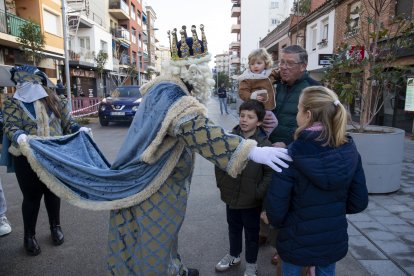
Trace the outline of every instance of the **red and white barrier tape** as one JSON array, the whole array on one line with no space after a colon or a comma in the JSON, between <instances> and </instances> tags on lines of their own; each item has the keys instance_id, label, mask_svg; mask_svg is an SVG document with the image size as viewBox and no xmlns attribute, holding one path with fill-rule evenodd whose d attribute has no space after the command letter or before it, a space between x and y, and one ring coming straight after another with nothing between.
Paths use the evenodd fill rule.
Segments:
<instances>
[{"instance_id":1,"label":"red and white barrier tape","mask_svg":"<svg viewBox=\"0 0 414 276\"><path fill-rule=\"evenodd\" d=\"M84 117L95 114L99 111L97 109L96 111L84 114L78 115L72 115L73 118L77 118Z\"/></svg>"},{"instance_id":2,"label":"red and white barrier tape","mask_svg":"<svg viewBox=\"0 0 414 276\"><path fill-rule=\"evenodd\" d=\"M89 109L95 106L100 104L101 101L93 105L83 108L75 110L74 110L70 113L72 114L82 111Z\"/></svg>"}]
</instances>

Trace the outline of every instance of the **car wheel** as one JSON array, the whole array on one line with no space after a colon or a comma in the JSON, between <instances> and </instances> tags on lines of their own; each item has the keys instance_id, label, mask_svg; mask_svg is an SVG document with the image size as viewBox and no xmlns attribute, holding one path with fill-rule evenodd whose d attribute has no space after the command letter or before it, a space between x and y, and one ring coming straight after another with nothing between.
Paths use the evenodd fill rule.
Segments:
<instances>
[{"instance_id":1,"label":"car wheel","mask_svg":"<svg viewBox=\"0 0 414 276\"><path fill-rule=\"evenodd\" d=\"M100 125L103 126L108 126L109 122L109 121L101 119L100 117L99 119Z\"/></svg>"}]
</instances>

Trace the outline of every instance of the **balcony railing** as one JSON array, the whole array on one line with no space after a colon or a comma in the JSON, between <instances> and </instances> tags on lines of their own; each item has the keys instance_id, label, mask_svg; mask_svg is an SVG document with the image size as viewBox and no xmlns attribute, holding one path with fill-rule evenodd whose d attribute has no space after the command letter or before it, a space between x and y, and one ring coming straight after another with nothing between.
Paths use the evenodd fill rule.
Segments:
<instances>
[{"instance_id":1,"label":"balcony railing","mask_svg":"<svg viewBox=\"0 0 414 276\"><path fill-rule=\"evenodd\" d=\"M85 62L94 64L94 54L92 51L82 48L78 47L78 48L70 50L69 51L69 59L72 61Z\"/></svg>"},{"instance_id":2,"label":"balcony railing","mask_svg":"<svg viewBox=\"0 0 414 276\"><path fill-rule=\"evenodd\" d=\"M240 4L236 4L232 6L231 13L231 17L236 17L240 16L241 12L241 9Z\"/></svg>"},{"instance_id":3,"label":"balcony railing","mask_svg":"<svg viewBox=\"0 0 414 276\"><path fill-rule=\"evenodd\" d=\"M28 21L17 16L13 14L7 13L4 11L0 10L0 32L10 34L8 35L16 36L16 37L20 35L20 27L30 21ZM40 28L40 25L36 27Z\"/></svg>"},{"instance_id":4,"label":"balcony railing","mask_svg":"<svg viewBox=\"0 0 414 276\"><path fill-rule=\"evenodd\" d=\"M113 14L116 18L121 19L129 19L130 14L130 10L128 4L122 0L110 0L109 3L109 12Z\"/></svg>"},{"instance_id":5,"label":"balcony railing","mask_svg":"<svg viewBox=\"0 0 414 276\"><path fill-rule=\"evenodd\" d=\"M231 33L240 33L241 27L241 25L239 24L233 24L231 27Z\"/></svg>"},{"instance_id":6,"label":"balcony railing","mask_svg":"<svg viewBox=\"0 0 414 276\"><path fill-rule=\"evenodd\" d=\"M112 29L111 30L112 35L117 38L121 38L127 40L129 43L130 41L130 34L128 30L122 27L119 27L115 29L114 28Z\"/></svg>"},{"instance_id":7,"label":"balcony railing","mask_svg":"<svg viewBox=\"0 0 414 276\"><path fill-rule=\"evenodd\" d=\"M240 49L240 42L235 41L231 43L230 46L231 49Z\"/></svg>"}]
</instances>

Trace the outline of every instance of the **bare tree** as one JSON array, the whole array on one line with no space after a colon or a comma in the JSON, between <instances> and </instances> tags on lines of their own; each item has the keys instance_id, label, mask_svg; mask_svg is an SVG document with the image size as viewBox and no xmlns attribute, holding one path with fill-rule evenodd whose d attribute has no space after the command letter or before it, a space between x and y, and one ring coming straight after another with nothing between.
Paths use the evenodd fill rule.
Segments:
<instances>
[{"instance_id":1,"label":"bare tree","mask_svg":"<svg viewBox=\"0 0 414 276\"><path fill-rule=\"evenodd\" d=\"M17 41L21 44L20 48L24 53L25 57L29 60L32 61L34 66L43 58L42 50L43 51L45 47L45 38L41 30L40 25L36 23L31 20L29 20L20 27L18 36Z\"/></svg>"},{"instance_id":2,"label":"bare tree","mask_svg":"<svg viewBox=\"0 0 414 276\"><path fill-rule=\"evenodd\" d=\"M128 54L126 48L121 51L120 50L120 45L118 44L117 43L114 53L115 64L114 68L115 74L111 74L111 79L113 83L117 86L123 86L130 78L134 78L137 74L137 70L136 65L133 61L132 63L131 60Z\"/></svg>"},{"instance_id":3,"label":"bare tree","mask_svg":"<svg viewBox=\"0 0 414 276\"><path fill-rule=\"evenodd\" d=\"M349 41L337 49L337 54L328 68L324 81L338 93L344 103L350 103L357 98L361 101L358 130L362 133L373 120L384 105L384 94L388 93L391 88L398 86L401 82L405 67L394 64L401 52L406 48L414 45L414 24L409 18L395 17L385 17L384 14L388 14L392 0L361 0L360 6L351 11L351 14L359 15L346 21L348 28L345 34Z\"/></svg>"}]
</instances>

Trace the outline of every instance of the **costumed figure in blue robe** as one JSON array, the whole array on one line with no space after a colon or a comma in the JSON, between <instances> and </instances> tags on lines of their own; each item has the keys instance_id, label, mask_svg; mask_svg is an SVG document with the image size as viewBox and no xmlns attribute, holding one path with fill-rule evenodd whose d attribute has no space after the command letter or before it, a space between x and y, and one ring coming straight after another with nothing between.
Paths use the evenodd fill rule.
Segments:
<instances>
[{"instance_id":1,"label":"costumed figure in blue robe","mask_svg":"<svg viewBox=\"0 0 414 276\"><path fill-rule=\"evenodd\" d=\"M279 166L286 167L282 159L291 160L284 149L256 147L256 142L226 132L207 117L205 107L201 102L207 100L214 83L208 63L210 59L203 27L201 24L202 40L198 39L195 25L191 30L191 36L187 37L185 26L181 31L179 41L175 28L170 35L172 60L163 67L163 74L141 88L143 98L117 157L113 164L108 163L89 135L83 132L57 139L50 139L30 137L27 141L20 143L20 149L44 183L59 197L77 206L95 210L111 210L108 243L107 267L109 275L198 275L198 271L184 266L177 252L178 233L184 219L194 163L194 154L198 153L235 178L250 160L268 165L277 171L281 170Z\"/></svg>"}]
</instances>

